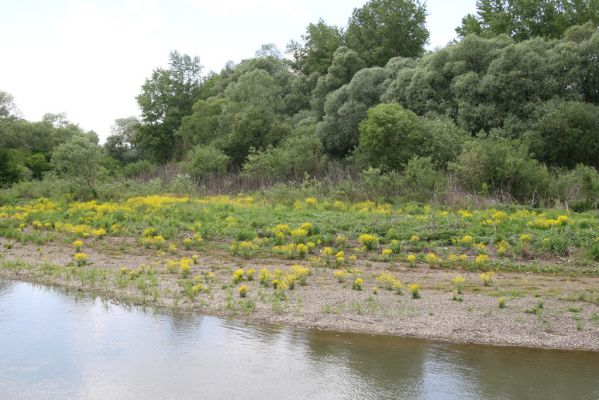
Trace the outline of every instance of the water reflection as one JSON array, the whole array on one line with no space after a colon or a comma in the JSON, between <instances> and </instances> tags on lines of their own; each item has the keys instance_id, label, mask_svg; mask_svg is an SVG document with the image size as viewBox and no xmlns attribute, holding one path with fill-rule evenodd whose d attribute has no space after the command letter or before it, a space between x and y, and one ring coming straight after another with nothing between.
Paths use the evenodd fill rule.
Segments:
<instances>
[{"instance_id":1,"label":"water reflection","mask_svg":"<svg viewBox=\"0 0 599 400\"><path fill-rule=\"evenodd\" d=\"M51 398L114 399L163 399L168 398L321 399L481 399L560 398L599 399L599 382L592 373L599 368L599 354L451 345L415 340L247 325L219 319L185 314L166 314L102 304L98 301L76 299L58 292L21 283L0 283L0 398L46 399Z\"/></svg>"}]
</instances>

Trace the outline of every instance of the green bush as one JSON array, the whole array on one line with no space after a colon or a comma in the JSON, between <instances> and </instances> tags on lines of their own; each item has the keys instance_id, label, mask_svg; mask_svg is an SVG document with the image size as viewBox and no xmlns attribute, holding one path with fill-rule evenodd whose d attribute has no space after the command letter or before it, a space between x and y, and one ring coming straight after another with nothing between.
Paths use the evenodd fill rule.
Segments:
<instances>
[{"instance_id":1,"label":"green bush","mask_svg":"<svg viewBox=\"0 0 599 400\"><path fill-rule=\"evenodd\" d=\"M431 157L415 157L408 162L404 174L404 180L407 191L406 196L409 200L424 202L437 198L444 189L446 184L446 178L444 174L435 169Z\"/></svg>"},{"instance_id":2,"label":"green bush","mask_svg":"<svg viewBox=\"0 0 599 400\"><path fill-rule=\"evenodd\" d=\"M149 160L141 160L128 164L123 167L122 171L124 176L130 178L139 176L145 174L150 174L154 171L155 167Z\"/></svg>"},{"instance_id":3,"label":"green bush","mask_svg":"<svg viewBox=\"0 0 599 400\"><path fill-rule=\"evenodd\" d=\"M530 157L527 146L505 139L488 139L473 140L465 144L461 154L456 162L452 164L450 169L454 172L460 185L468 191L481 192L491 191L491 193L506 199L512 198L519 201L538 200L547 196L551 177L546 167Z\"/></svg>"},{"instance_id":4,"label":"green bush","mask_svg":"<svg viewBox=\"0 0 599 400\"><path fill-rule=\"evenodd\" d=\"M275 179L303 178L305 176L314 176L321 172L324 163L323 152L321 142L313 133L313 127L308 128L307 133L292 136L288 138L278 147L270 147L262 151L254 151L250 153L246 162L243 167L243 175L250 177L261 177Z\"/></svg>"},{"instance_id":5,"label":"green bush","mask_svg":"<svg viewBox=\"0 0 599 400\"><path fill-rule=\"evenodd\" d=\"M203 145L198 145L189 152L184 163L184 170L194 177L198 177L213 174L221 174L226 172L228 168L230 160L228 156L221 150L213 145L201 146Z\"/></svg>"},{"instance_id":6,"label":"green bush","mask_svg":"<svg viewBox=\"0 0 599 400\"><path fill-rule=\"evenodd\" d=\"M414 112L403 108L397 104L380 104L368 110L368 117L359 125L360 137L360 143L356 152L356 161L364 167L371 166L387 170L403 170L411 159L416 156L425 157L430 157L432 162L439 167L444 167L458 156L465 134L450 121L442 119L431 120L417 116Z\"/></svg>"}]
</instances>

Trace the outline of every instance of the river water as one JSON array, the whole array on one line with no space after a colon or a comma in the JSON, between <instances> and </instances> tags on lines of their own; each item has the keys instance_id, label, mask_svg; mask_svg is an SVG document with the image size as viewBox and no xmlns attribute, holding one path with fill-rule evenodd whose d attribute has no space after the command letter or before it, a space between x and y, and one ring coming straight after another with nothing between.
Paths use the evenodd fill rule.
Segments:
<instances>
[{"instance_id":1,"label":"river water","mask_svg":"<svg viewBox=\"0 0 599 400\"><path fill-rule=\"evenodd\" d=\"M76 298L56 290L17 282L0 281L0 399L285 399L599 399L599 353L550 351L439 343L420 340L324 332L291 328L255 326L216 318L193 315L161 313L107 304L97 300Z\"/></svg>"}]
</instances>

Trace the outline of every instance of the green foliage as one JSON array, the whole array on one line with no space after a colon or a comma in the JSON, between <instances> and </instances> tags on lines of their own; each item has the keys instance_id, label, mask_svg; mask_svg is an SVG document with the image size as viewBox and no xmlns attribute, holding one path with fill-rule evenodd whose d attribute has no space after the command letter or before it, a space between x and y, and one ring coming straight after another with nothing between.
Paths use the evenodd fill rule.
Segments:
<instances>
[{"instance_id":1,"label":"green foliage","mask_svg":"<svg viewBox=\"0 0 599 400\"><path fill-rule=\"evenodd\" d=\"M15 153L3 148L0 148L0 187L7 186L20 180L22 174L22 170L19 165L14 154Z\"/></svg>"},{"instance_id":2,"label":"green foliage","mask_svg":"<svg viewBox=\"0 0 599 400\"><path fill-rule=\"evenodd\" d=\"M442 167L457 156L464 136L450 121L430 120L419 117L411 111L405 109L397 104L380 104L368 110L368 118L359 125L360 137L360 143L356 153L357 160L363 165L370 165L386 170L403 170L409 160L416 156L429 156L435 164Z\"/></svg>"},{"instance_id":3,"label":"green foliage","mask_svg":"<svg viewBox=\"0 0 599 400\"><path fill-rule=\"evenodd\" d=\"M151 174L154 169L154 165L150 161L146 160L141 160L126 165L122 170L124 177L137 177L143 174Z\"/></svg>"},{"instance_id":4,"label":"green foliage","mask_svg":"<svg viewBox=\"0 0 599 400\"><path fill-rule=\"evenodd\" d=\"M587 1L571 0L478 0L477 5L477 15L468 14L462 21L462 25L455 30L462 36L470 34L483 35L488 37L503 34L508 34L518 41L528 40L534 37L555 38L561 38L568 28L575 25L582 25L589 21L596 26L599 22L599 3L594 0Z\"/></svg>"},{"instance_id":5,"label":"green foliage","mask_svg":"<svg viewBox=\"0 0 599 400\"><path fill-rule=\"evenodd\" d=\"M300 71L307 76L313 73L326 74L327 70L332 62L335 51L341 46L342 40L342 35L339 29L335 26L329 26L321 19L316 24L310 23L306 29L306 33L301 38L301 43L292 40L287 47L287 51L292 55L293 59L292 67L297 71Z\"/></svg>"},{"instance_id":6,"label":"green foliage","mask_svg":"<svg viewBox=\"0 0 599 400\"><path fill-rule=\"evenodd\" d=\"M201 145L197 145L187 154L185 162L185 170L193 176L198 177L211 174L221 174L227 171L229 163L229 157L221 150L212 145L203 146Z\"/></svg>"},{"instance_id":7,"label":"green foliage","mask_svg":"<svg viewBox=\"0 0 599 400\"><path fill-rule=\"evenodd\" d=\"M535 127L535 152L539 158L551 165L573 168L579 163L599 167L599 106L578 102L565 102L554 105L549 105Z\"/></svg>"},{"instance_id":8,"label":"green foliage","mask_svg":"<svg viewBox=\"0 0 599 400\"><path fill-rule=\"evenodd\" d=\"M165 162L172 159L178 149L179 142L175 134L181 123L183 117L190 114L194 103L199 98L202 79L202 69L199 58L181 54L173 50L169 56L169 69L158 68L154 70L151 78L147 79L142 87L142 92L136 97L142 112L142 125L136 137L136 143L149 157L158 162Z\"/></svg>"},{"instance_id":9,"label":"green foliage","mask_svg":"<svg viewBox=\"0 0 599 400\"><path fill-rule=\"evenodd\" d=\"M344 37L346 45L359 53L369 66L384 66L391 58L399 56L406 57L416 57L424 53L424 45L428 42L429 33L426 27L426 4L416 0L371 0L362 7L355 9L349 21L347 30Z\"/></svg>"},{"instance_id":10,"label":"green foliage","mask_svg":"<svg viewBox=\"0 0 599 400\"><path fill-rule=\"evenodd\" d=\"M407 163L404 173L404 178L409 200L424 202L436 199L440 193L444 190L446 182L446 178L444 174L436 170L431 157L414 157Z\"/></svg>"},{"instance_id":11,"label":"green foliage","mask_svg":"<svg viewBox=\"0 0 599 400\"><path fill-rule=\"evenodd\" d=\"M112 135L108 136L104 145L104 149L107 155L123 164L134 162L139 158L140 154L134 146L135 141L141 126L136 117L129 117L127 118L120 118L116 120L112 129Z\"/></svg>"},{"instance_id":12,"label":"green foliage","mask_svg":"<svg viewBox=\"0 0 599 400\"><path fill-rule=\"evenodd\" d=\"M515 200L537 199L547 193L550 180L550 175L546 167L530 157L527 146L519 144L503 139L478 139L466 143L459 158L451 167L462 187L471 191L483 193L489 189L494 194L509 199L511 195Z\"/></svg>"},{"instance_id":13,"label":"green foliage","mask_svg":"<svg viewBox=\"0 0 599 400\"><path fill-rule=\"evenodd\" d=\"M318 138L313 133L314 127L309 125L300 130L294 135L285 140L279 147L270 147L263 151L255 151L249 154L247 162L243 165L243 173L247 176L258 178L282 179L303 178L306 176L314 176L320 172L323 166L323 152L321 144Z\"/></svg>"},{"instance_id":14,"label":"green foliage","mask_svg":"<svg viewBox=\"0 0 599 400\"><path fill-rule=\"evenodd\" d=\"M345 156L358 145L359 139L358 124L366 117L368 108L377 103L389 77L389 71L379 67L363 69L354 75L350 83L331 93L327 96L325 104L325 115L322 122L318 124L316 131L322 142L323 146L327 153L337 156Z\"/></svg>"},{"instance_id":15,"label":"green foliage","mask_svg":"<svg viewBox=\"0 0 599 400\"><path fill-rule=\"evenodd\" d=\"M98 175L102 154L101 150L94 139L88 136L75 136L69 141L59 146L54 150L52 158L52 166L58 175L71 179L76 185L90 192L93 196L97 196L96 183L96 179Z\"/></svg>"},{"instance_id":16,"label":"green foliage","mask_svg":"<svg viewBox=\"0 0 599 400\"><path fill-rule=\"evenodd\" d=\"M32 179L41 180L45 173L49 171L51 167L45 156L41 153L36 153L28 156L25 161L25 166L30 170Z\"/></svg>"}]
</instances>

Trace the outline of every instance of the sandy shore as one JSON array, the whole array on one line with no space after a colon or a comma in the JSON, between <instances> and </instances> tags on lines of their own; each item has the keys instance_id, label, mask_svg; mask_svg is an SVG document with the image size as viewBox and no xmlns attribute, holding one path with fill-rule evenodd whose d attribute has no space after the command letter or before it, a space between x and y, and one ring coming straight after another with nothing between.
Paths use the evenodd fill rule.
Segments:
<instances>
[{"instance_id":1,"label":"sandy shore","mask_svg":"<svg viewBox=\"0 0 599 400\"><path fill-rule=\"evenodd\" d=\"M297 285L293 291L286 291L286 299L280 299L272 288L261 286L257 280L243 283L249 287L248 297L241 298L231 280L231 272L238 268L280 268L284 270L294 263L283 260L243 260L215 251L201 254L190 275L201 275L211 270L215 278L194 298L185 295L184 286L179 275L166 272L165 259L186 256L185 252L175 255L161 256L136 246L132 238L113 238L87 250L92 264L82 267L66 267L59 271L48 271L44 263L66 266L71 260L72 249L67 246L54 244L41 246L13 243L10 247L5 239L1 239L0 277L62 287L86 292L119 302L194 312L267 324L281 324L327 330L411 337L452 342L573 350L599 351L599 278L539 275L527 273L497 273L490 286L481 285L478 274L454 270L439 270L421 266L413 268L397 264L361 261L357 264L364 282L362 291L353 290L350 280L340 284L333 275L334 269L314 268L305 286ZM121 267L133 269L143 266L155 269L151 290L135 280L116 282ZM374 294L375 278L381 271L390 271L404 283L403 295L381 288ZM466 279L463 295L456 295L451 279L461 273ZM421 299L413 299L406 287L410 283L421 284ZM499 297L506 298L506 308L498 308ZM76 271L75 275L68 275L67 270Z\"/></svg>"}]
</instances>

